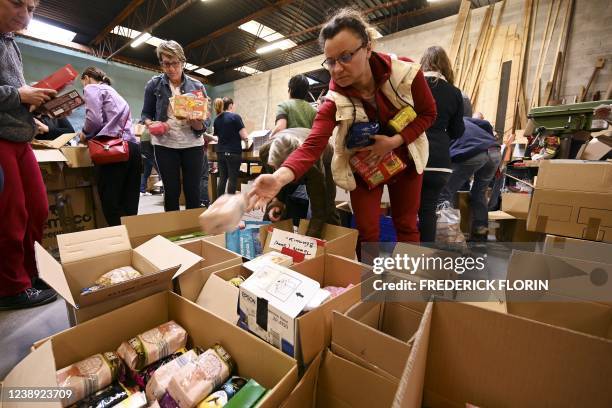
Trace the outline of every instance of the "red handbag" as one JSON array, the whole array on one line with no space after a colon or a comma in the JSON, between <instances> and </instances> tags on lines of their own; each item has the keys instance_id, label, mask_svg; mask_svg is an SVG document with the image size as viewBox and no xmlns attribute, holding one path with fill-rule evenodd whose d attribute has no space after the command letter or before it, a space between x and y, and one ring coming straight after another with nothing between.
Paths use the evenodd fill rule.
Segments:
<instances>
[{"instance_id":1,"label":"red handbag","mask_svg":"<svg viewBox=\"0 0 612 408\"><path fill-rule=\"evenodd\" d=\"M102 136L98 136L88 141L88 147L91 159L95 165L102 165L129 161L129 147L128 142L121 137Z\"/></svg>"}]
</instances>

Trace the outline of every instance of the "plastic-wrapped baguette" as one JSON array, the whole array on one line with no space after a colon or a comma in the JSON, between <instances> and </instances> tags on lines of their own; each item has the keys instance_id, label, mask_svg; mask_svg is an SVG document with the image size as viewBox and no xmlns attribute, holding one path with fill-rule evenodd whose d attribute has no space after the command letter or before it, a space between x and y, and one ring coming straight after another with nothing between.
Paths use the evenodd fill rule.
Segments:
<instances>
[{"instance_id":1,"label":"plastic-wrapped baguette","mask_svg":"<svg viewBox=\"0 0 612 408\"><path fill-rule=\"evenodd\" d=\"M110 385L118 377L123 365L118 355L113 352L108 352L101 354L97 354L57 371L56 376L58 387L71 388L73 392L69 398L62 400L62 405L66 407L73 404L90 395Z\"/></svg>"},{"instance_id":2,"label":"plastic-wrapped baguette","mask_svg":"<svg viewBox=\"0 0 612 408\"><path fill-rule=\"evenodd\" d=\"M198 356L194 350L190 350L182 355L163 365L156 370L149 381L146 386L146 396L149 401L160 400L166 391L172 377L180 368L196 360Z\"/></svg>"},{"instance_id":3,"label":"plastic-wrapped baguette","mask_svg":"<svg viewBox=\"0 0 612 408\"><path fill-rule=\"evenodd\" d=\"M151 330L145 332L121 344L117 353L125 362L130 369L137 371L144 367L170 355L186 345L187 337L187 333L183 328L173 321L169 321Z\"/></svg>"},{"instance_id":4,"label":"plastic-wrapped baguette","mask_svg":"<svg viewBox=\"0 0 612 408\"><path fill-rule=\"evenodd\" d=\"M168 386L168 392L172 398L176 401L180 408L190 408L194 407L211 393L215 389L228 379L233 369L234 364L230 355L220 345L216 345L199 356L197 360L181 368L173 377Z\"/></svg>"},{"instance_id":5,"label":"plastic-wrapped baguette","mask_svg":"<svg viewBox=\"0 0 612 408\"><path fill-rule=\"evenodd\" d=\"M199 221L203 232L207 234L218 234L231 231L237 228L246 209L247 204L245 197L241 194L225 194L220 197L207 209L199 216Z\"/></svg>"}]
</instances>

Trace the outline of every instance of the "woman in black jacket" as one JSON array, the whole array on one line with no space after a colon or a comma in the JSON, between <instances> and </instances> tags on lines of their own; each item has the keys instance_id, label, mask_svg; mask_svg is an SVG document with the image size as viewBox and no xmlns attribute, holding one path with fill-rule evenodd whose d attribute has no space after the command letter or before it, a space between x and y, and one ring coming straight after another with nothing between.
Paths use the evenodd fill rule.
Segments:
<instances>
[{"instance_id":1,"label":"woman in black jacket","mask_svg":"<svg viewBox=\"0 0 612 408\"><path fill-rule=\"evenodd\" d=\"M451 139L456 139L463 135L464 130L463 115L463 98L460 90L454 86L454 78L450 60L442 47L432 46L426 50L420 62L425 76L437 105L437 118L434 123L426 132L429 143L429 159L424 173L419 214L419 226L422 243L435 243L436 229L436 207L439 195L452 173L449 149Z\"/></svg>"}]
</instances>

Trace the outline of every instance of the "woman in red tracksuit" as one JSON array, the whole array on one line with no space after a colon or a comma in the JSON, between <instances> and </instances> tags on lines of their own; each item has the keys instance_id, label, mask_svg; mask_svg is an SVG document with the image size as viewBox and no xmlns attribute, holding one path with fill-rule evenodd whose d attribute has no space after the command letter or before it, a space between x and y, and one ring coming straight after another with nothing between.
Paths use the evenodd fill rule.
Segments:
<instances>
[{"instance_id":1,"label":"woman in red tracksuit","mask_svg":"<svg viewBox=\"0 0 612 408\"><path fill-rule=\"evenodd\" d=\"M353 9L341 9L323 27L319 37L326 58L323 64L331 73L330 90L362 102L370 122L378 121L385 130L388 122L398 111L381 91L381 86L390 78L392 62L390 55L372 51L371 30L361 15ZM398 134L376 135L374 144L366 148L371 151L367 159L377 163L391 149L408 167L387 182L391 203L393 221L399 242L419 242L419 231L417 227L417 214L419 209L422 174L418 174L413 161L409 158L407 145L415 141L436 119L436 105L423 74L420 70L410 85L417 117ZM327 99L321 106L316 117L310 134L302 146L293 153L274 174L258 176L249 195L251 207L259 207L274 197L281 187L302 177L305 173L321 155L336 125L336 104ZM355 175L357 188L350 193L352 207L355 215L360 242L379 242L379 227L380 205L383 189L382 184L370 190L364 180ZM404 61L411 61L404 58L399 58Z\"/></svg>"}]
</instances>

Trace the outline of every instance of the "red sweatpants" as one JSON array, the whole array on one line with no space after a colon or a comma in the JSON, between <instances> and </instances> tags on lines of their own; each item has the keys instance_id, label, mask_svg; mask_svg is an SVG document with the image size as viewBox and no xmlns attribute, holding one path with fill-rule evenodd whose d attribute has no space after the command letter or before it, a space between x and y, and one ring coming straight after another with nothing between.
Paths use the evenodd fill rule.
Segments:
<instances>
[{"instance_id":1,"label":"red sweatpants","mask_svg":"<svg viewBox=\"0 0 612 408\"><path fill-rule=\"evenodd\" d=\"M0 296L9 296L14 295L32 286L32 279L38 275L34 253L34 241L41 241L44 225L48 215L48 207L46 191L40 170L29 143L16 143L0 139L0 164L4 172L4 191L0 193Z\"/></svg>"},{"instance_id":2,"label":"red sweatpants","mask_svg":"<svg viewBox=\"0 0 612 408\"><path fill-rule=\"evenodd\" d=\"M423 176L417 173L413 162L409 161L406 169L394 177L389 181L388 186L392 217L397 236L397 241L418 243L421 239L417 225L417 216L420 204L421 185ZM380 205L384 187L380 185L370 190L360 176L356 175L357 187L350 194L352 207L356 221L356 225L359 232L358 249L362 242L380 242Z\"/></svg>"}]
</instances>

